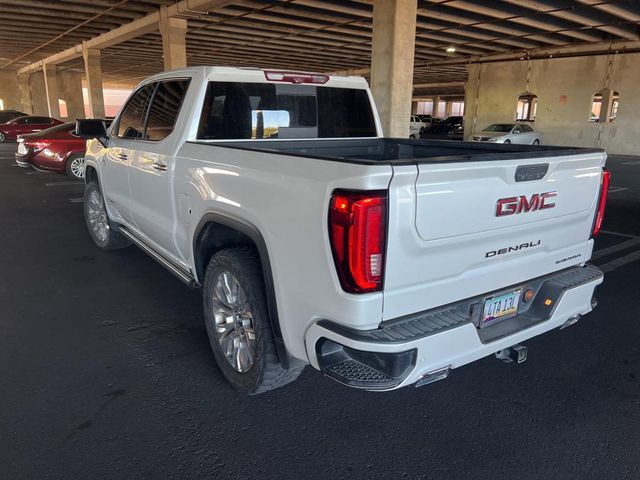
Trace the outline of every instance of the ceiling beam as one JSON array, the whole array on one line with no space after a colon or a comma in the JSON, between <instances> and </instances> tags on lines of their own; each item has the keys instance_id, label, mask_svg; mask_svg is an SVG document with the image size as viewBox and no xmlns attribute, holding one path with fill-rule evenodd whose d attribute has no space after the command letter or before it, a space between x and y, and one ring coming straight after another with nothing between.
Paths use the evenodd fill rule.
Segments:
<instances>
[{"instance_id":1,"label":"ceiling beam","mask_svg":"<svg viewBox=\"0 0 640 480\"><path fill-rule=\"evenodd\" d=\"M84 42L85 48L102 49L151 32L158 30L160 18L159 10ZM167 18L193 15L204 10L221 8L233 2L228 0L183 0L165 7ZM18 73L28 73L42 69L42 64L59 64L77 58L82 55L83 44L79 44L20 69Z\"/></svg>"},{"instance_id":2,"label":"ceiling beam","mask_svg":"<svg viewBox=\"0 0 640 480\"><path fill-rule=\"evenodd\" d=\"M441 88L453 88L451 89L463 87L466 85L466 82L444 82L422 83L417 83L413 85L414 90L415 89Z\"/></svg>"}]
</instances>

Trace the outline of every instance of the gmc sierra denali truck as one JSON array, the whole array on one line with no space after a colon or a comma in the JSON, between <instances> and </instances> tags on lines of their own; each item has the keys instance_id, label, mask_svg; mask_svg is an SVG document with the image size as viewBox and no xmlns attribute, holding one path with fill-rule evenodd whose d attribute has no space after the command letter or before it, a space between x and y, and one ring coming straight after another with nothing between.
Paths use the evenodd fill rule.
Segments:
<instances>
[{"instance_id":1,"label":"gmc sierra denali truck","mask_svg":"<svg viewBox=\"0 0 640 480\"><path fill-rule=\"evenodd\" d=\"M520 343L532 337L574 323L595 306L594 288L604 280L602 272L587 263L602 222L609 179L603 150L384 138L369 88L364 78L253 69L201 67L162 73L140 83L108 130L100 120L79 121L77 131L87 142L85 216L90 236L100 249L113 249L135 244L190 286L202 289L206 328L217 365L237 390L256 394L292 382L307 363L344 385L370 390L390 390L409 385L421 385L446 377L451 370L494 353L506 360L522 361L526 352Z\"/></svg>"}]
</instances>

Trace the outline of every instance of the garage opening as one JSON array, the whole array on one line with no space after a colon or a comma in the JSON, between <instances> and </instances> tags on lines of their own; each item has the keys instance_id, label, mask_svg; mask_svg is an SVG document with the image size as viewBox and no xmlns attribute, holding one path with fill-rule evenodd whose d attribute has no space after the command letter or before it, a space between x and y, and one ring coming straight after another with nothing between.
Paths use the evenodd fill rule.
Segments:
<instances>
[{"instance_id":1,"label":"garage opening","mask_svg":"<svg viewBox=\"0 0 640 480\"><path fill-rule=\"evenodd\" d=\"M60 117L67 118L68 116L67 104L65 100L60 99L58 100L59 106Z\"/></svg>"},{"instance_id":2,"label":"garage opening","mask_svg":"<svg viewBox=\"0 0 640 480\"><path fill-rule=\"evenodd\" d=\"M612 122L616 120L619 103L619 92L605 89L595 93L592 97L591 109L589 121L592 122Z\"/></svg>"},{"instance_id":3,"label":"garage opening","mask_svg":"<svg viewBox=\"0 0 640 480\"><path fill-rule=\"evenodd\" d=\"M534 122L536 116L538 99L537 95L529 92L525 92L520 94L517 101L516 121L525 121Z\"/></svg>"}]
</instances>

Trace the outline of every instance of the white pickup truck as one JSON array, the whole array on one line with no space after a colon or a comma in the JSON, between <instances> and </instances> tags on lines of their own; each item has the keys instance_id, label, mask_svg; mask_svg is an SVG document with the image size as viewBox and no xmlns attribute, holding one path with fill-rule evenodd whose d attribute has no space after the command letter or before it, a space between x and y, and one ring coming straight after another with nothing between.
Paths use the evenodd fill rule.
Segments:
<instances>
[{"instance_id":1,"label":"white pickup truck","mask_svg":"<svg viewBox=\"0 0 640 480\"><path fill-rule=\"evenodd\" d=\"M206 328L218 366L235 389L251 393L263 392L294 380L307 363L345 385L368 390L390 390L446 378L450 370L495 353L505 360L523 361L526 351L519 343L555 328L571 325L595 306L594 290L604 279L601 271L587 263L602 222L609 178L603 150L384 138L368 85L363 78L239 68L197 67L159 74L140 83L107 131L100 120L78 121L77 133L87 139L85 217L91 237L99 248L110 249L136 244L187 284L202 290Z\"/></svg>"}]
</instances>

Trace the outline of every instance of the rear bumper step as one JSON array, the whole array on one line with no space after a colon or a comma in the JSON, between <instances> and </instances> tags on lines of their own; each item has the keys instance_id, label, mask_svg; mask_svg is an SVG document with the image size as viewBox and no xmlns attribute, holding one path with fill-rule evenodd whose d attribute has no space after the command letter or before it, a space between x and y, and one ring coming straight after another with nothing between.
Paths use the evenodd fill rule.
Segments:
<instances>
[{"instance_id":1,"label":"rear bumper step","mask_svg":"<svg viewBox=\"0 0 640 480\"><path fill-rule=\"evenodd\" d=\"M594 288L603 281L603 273L595 265L573 267L497 291L431 310L384 322L375 330L356 330L324 320L313 325L308 331L306 341L310 363L335 380L352 387L370 390L389 390L417 382L423 378L445 379L446 375L430 375L434 373L457 367L515 345L527 339L566 324L569 320L590 312L596 303L593 299ZM534 290L535 296L527 303L521 304L517 315L483 328L478 328L484 298L518 288Z\"/></svg>"}]
</instances>

